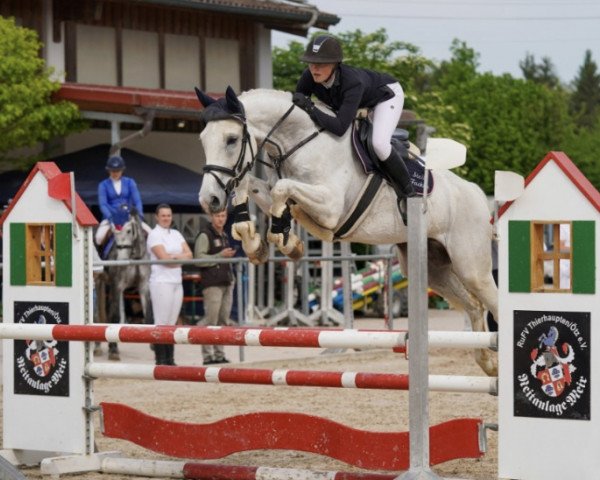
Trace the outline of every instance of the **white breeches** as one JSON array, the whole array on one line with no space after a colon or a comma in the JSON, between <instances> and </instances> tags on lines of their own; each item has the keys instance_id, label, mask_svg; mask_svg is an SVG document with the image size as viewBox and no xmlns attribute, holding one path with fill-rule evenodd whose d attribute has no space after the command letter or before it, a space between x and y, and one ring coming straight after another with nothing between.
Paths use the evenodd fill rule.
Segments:
<instances>
[{"instance_id":1,"label":"white breeches","mask_svg":"<svg viewBox=\"0 0 600 480\"><path fill-rule=\"evenodd\" d=\"M177 321L181 308L183 299L183 287L181 283L177 284L173 283L162 283L158 282L149 284L150 292L155 325L175 325Z\"/></svg>"},{"instance_id":2,"label":"white breeches","mask_svg":"<svg viewBox=\"0 0 600 480\"><path fill-rule=\"evenodd\" d=\"M373 129L372 138L373 148L377 156L380 160L385 161L389 156L391 152L391 141L392 135L397 127L403 109L404 97L404 91L398 82L387 85L395 93L394 97L375 106L373 113Z\"/></svg>"}]
</instances>

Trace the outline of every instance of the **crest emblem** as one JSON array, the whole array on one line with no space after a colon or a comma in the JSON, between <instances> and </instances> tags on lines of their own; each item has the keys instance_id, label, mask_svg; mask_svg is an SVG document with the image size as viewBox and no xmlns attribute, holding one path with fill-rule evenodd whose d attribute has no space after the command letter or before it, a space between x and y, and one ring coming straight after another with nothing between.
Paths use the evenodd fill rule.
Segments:
<instances>
[{"instance_id":1,"label":"crest emblem","mask_svg":"<svg viewBox=\"0 0 600 480\"><path fill-rule=\"evenodd\" d=\"M547 312L514 310L514 321L514 412L515 416L590 420L590 312Z\"/></svg>"},{"instance_id":2,"label":"crest emblem","mask_svg":"<svg viewBox=\"0 0 600 480\"><path fill-rule=\"evenodd\" d=\"M551 397L559 397L564 391L566 386L570 385L572 380L571 374L577 369L573 364L575 357L574 351L570 344L564 342L561 347L564 358L559 353L556 344L558 340L559 334L558 330L555 326L551 326L547 333L543 333L539 338L539 347L532 349L530 355L532 362L530 369L532 376L541 382L541 388L542 392Z\"/></svg>"}]
</instances>

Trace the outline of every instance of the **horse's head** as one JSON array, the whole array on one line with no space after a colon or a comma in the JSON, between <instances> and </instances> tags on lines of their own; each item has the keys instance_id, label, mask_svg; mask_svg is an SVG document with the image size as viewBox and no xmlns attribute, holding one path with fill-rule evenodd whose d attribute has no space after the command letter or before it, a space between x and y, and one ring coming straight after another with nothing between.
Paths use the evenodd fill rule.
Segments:
<instances>
[{"instance_id":1,"label":"horse's head","mask_svg":"<svg viewBox=\"0 0 600 480\"><path fill-rule=\"evenodd\" d=\"M116 254L114 259L120 260L141 259L146 255L146 243L144 237L140 219L137 215L132 215L131 219L123 225L121 229L113 228L114 244L112 249Z\"/></svg>"},{"instance_id":2,"label":"horse's head","mask_svg":"<svg viewBox=\"0 0 600 480\"><path fill-rule=\"evenodd\" d=\"M213 99L196 88L196 93L204 109L202 113L202 130L200 137L203 146L206 159L202 184L199 195L200 203L205 210L213 212L222 210L226 205L229 194L242 182L246 180L245 175L252 167L257 144L250 136L248 132L244 108L233 89L228 87L224 98L217 100Z\"/></svg>"}]
</instances>

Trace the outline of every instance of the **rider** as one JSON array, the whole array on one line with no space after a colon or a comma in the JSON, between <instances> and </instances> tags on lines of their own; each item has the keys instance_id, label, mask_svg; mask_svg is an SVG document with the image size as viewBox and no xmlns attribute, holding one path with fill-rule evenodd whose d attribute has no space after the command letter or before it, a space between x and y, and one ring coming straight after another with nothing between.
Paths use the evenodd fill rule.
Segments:
<instances>
[{"instance_id":1,"label":"rider","mask_svg":"<svg viewBox=\"0 0 600 480\"><path fill-rule=\"evenodd\" d=\"M404 218L406 209L405 198L415 195L405 163L390 142L401 115L404 101L404 92L398 81L388 74L349 66L342 63L343 58L342 47L337 39L329 35L319 35L312 39L308 44L301 60L308 63L297 84L293 99L294 104L307 112L316 124L337 136L343 136L350 126L360 108L373 108L373 125L372 142L375 153L380 161L380 165L390 179L398 197L400 210ZM310 98L312 94L331 108L335 115L328 114L316 108Z\"/></svg>"},{"instance_id":2,"label":"rider","mask_svg":"<svg viewBox=\"0 0 600 480\"><path fill-rule=\"evenodd\" d=\"M102 245L110 229L111 223L118 229L129 220L130 212L134 207L142 222L142 226L147 233L151 231L150 227L143 221L143 208L139 191L135 181L129 177L123 176L123 172L125 168L125 163L122 157L118 155L114 155L108 159L105 167L110 176L98 184L98 191L99 205L103 218L95 234L95 240L97 245Z\"/></svg>"}]
</instances>

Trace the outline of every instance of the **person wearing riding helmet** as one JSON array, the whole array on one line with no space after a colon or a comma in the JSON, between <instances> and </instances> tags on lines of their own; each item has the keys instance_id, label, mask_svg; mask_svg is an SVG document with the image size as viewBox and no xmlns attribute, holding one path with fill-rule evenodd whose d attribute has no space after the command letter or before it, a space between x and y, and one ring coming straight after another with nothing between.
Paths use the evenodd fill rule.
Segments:
<instances>
[{"instance_id":1,"label":"person wearing riding helmet","mask_svg":"<svg viewBox=\"0 0 600 480\"><path fill-rule=\"evenodd\" d=\"M373 126L372 141L374 151L380 161L380 165L391 181L392 185L398 196L400 209L404 219L406 209L405 198L415 195L406 166L399 154L391 147L391 139L402 112L404 100L403 89L395 78L388 74L361 68L355 68L342 63L343 57L342 46L337 39L329 35L319 35L312 39L308 44L301 60L308 63L297 84L296 91L293 95L293 103L307 112L317 125L337 136L343 136L351 125L359 108L368 108L373 110L372 122ZM333 110L333 116L316 108L310 97L314 95Z\"/></svg>"},{"instance_id":2,"label":"person wearing riding helmet","mask_svg":"<svg viewBox=\"0 0 600 480\"><path fill-rule=\"evenodd\" d=\"M150 227L143 221L143 208L140 194L135 180L129 177L123 176L123 172L126 168L125 163L122 157L118 155L114 155L108 159L105 167L108 172L109 176L98 185L98 193L99 205L103 218L95 234L95 240L97 245L102 245L110 229L111 223L118 228L125 224L129 219L131 211L134 207L142 221L142 226L147 234L151 231Z\"/></svg>"}]
</instances>

